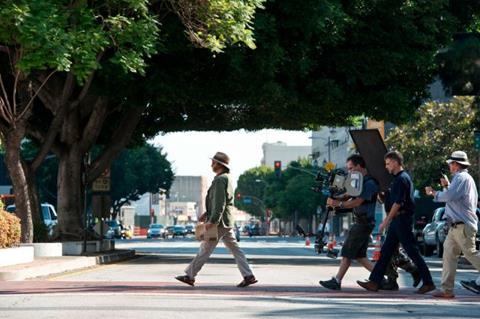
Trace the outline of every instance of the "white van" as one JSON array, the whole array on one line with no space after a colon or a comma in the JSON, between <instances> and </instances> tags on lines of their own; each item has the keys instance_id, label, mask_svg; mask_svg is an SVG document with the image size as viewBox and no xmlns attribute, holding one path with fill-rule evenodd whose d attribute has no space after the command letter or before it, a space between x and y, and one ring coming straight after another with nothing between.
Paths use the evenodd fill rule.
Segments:
<instances>
[{"instance_id":1,"label":"white van","mask_svg":"<svg viewBox=\"0 0 480 319\"><path fill-rule=\"evenodd\" d=\"M55 209L54 206L48 203L42 203L41 206L41 214L42 220L46 226L48 230L48 235L51 236L53 235L54 228L57 224L58 223L57 218L57 214ZM6 207L6 211L9 212L14 213L15 211L15 205L10 205Z\"/></svg>"}]
</instances>

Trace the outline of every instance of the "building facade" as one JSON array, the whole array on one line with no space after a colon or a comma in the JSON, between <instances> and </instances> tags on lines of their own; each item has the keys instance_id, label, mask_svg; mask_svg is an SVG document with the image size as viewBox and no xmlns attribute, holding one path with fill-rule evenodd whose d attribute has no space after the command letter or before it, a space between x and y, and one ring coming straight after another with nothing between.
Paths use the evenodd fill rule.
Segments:
<instances>
[{"instance_id":1,"label":"building facade","mask_svg":"<svg viewBox=\"0 0 480 319\"><path fill-rule=\"evenodd\" d=\"M281 161L282 169L286 168L290 162L298 160L302 158L310 158L311 148L310 146L289 146L283 142L278 142L274 143L265 143L262 145L263 153L263 157L260 164L273 167L275 161Z\"/></svg>"}]
</instances>

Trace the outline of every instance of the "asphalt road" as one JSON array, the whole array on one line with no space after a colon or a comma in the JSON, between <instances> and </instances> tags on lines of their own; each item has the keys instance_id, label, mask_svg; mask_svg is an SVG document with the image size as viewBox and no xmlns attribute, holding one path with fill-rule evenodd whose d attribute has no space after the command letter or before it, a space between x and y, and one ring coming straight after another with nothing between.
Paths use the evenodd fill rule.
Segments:
<instances>
[{"instance_id":1,"label":"asphalt road","mask_svg":"<svg viewBox=\"0 0 480 319\"><path fill-rule=\"evenodd\" d=\"M356 280L367 278L369 273L361 267L353 266L347 274L342 285L342 291L330 291L320 287L317 281L328 278L336 273L339 261L315 255L312 247L306 247L301 239L279 238L242 238L241 244L252 264L259 283L244 289L234 287L242 278L224 247L219 247L197 277L195 287L190 287L176 281L173 276L182 274L191 257L196 253L199 244L191 239L157 240L134 240L117 242L117 248L135 248L141 256L132 260L53 277L27 281L2 283L4 295L0 295L0 318L85 318L90 317L113 318L260 318L264 317L287 318L330 318L344 316L355 318L382 318L386 317L419 318L451 318L455 317L480 318L480 296L460 288L456 290L457 298L453 300L437 300L428 295L415 295L409 274L400 273L400 291L373 293L365 291L356 284ZM471 270L459 270L457 280L476 277L476 272ZM431 271L436 283L440 282L441 267L432 266ZM439 264L434 259L430 259L430 264ZM314 260L307 263L301 260Z\"/></svg>"}]
</instances>

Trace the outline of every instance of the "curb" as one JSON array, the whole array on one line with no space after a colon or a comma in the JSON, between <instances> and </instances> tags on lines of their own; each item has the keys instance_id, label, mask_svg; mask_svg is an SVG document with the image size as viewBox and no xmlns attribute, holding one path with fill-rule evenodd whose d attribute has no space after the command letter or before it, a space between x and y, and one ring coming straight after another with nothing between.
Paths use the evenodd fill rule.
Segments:
<instances>
[{"instance_id":1,"label":"curb","mask_svg":"<svg viewBox=\"0 0 480 319\"><path fill-rule=\"evenodd\" d=\"M2 270L0 268L0 281L18 281L33 278L60 274L87 268L90 268L99 265L113 263L135 258L135 250L120 250L114 252L102 255L98 254L90 256L71 256L55 257L39 258L30 263L16 265L12 267L6 267Z\"/></svg>"},{"instance_id":2,"label":"curb","mask_svg":"<svg viewBox=\"0 0 480 319\"><path fill-rule=\"evenodd\" d=\"M96 264L108 264L122 261L134 258L136 254L135 250L119 250L115 252L117 253L111 254L98 256L94 257L96 258Z\"/></svg>"}]
</instances>

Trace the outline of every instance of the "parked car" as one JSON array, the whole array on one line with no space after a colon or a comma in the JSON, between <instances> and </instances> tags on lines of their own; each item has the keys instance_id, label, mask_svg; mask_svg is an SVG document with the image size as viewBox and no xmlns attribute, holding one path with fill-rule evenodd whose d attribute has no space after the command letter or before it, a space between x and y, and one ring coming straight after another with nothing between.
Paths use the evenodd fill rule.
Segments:
<instances>
[{"instance_id":1,"label":"parked car","mask_svg":"<svg viewBox=\"0 0 480 319\"><path fill-rule=\"evenodd\" d=\"M48 203L42 203L41 206L41 217L43 222L47 228L48 234L49 236L53 236L54 229L58 223L56 210L55 210L54 206ZM7 212L15 213L16 208L15 205L9 205L5 208Z\"/></svg>"},{"instance_id":2,"label":"parked car","mask_svg":"<svg viewBox=\"0 0 480 319\"><path fill-rule=\"evenodd\" d=\"M175 226L167 226L165 229L165 238L169 238L167 237L171 236L169 237L173 236L173 227Z\"/></svg>"},{"instance_id":3,"label":"parked car","mask_svg":"<svg viewBox=\"0 0 480 319\"><path fill-rule=\"evenodd\" d=\"M185 227L186 226L178 225L174 225L172 231L172 236L173 238L177 236L181 236L185 237L187 235L187 231Z\"/></svg>"},{"instance_id":4,"label":"parked car","mask_svg":"<svg viewBox=\"0 0 480 319\"><path fill-rule=\"evenodd\" d=\"M425 226L423 230L424 248L424 252L425 256L431 256L435 250L437 255L440 259L443 255L443 244L445 240L448 233L446 222L446 218L444 217L445 207L440 207L435 210L431 222ZM478 250L480 243L480 235L477 231L476 245ZM477 217L480 217L480 209L477 208Z\"/></svg>"},{"instance_id":5,"label":"parked car","mask_svg":"<svg viewBox=\"0 0 480 319\"><path fill-rule=\"evenodd\" d=\"M252 224L254 225L246 225L246 233L247 233L249 237L258 236L260 235L260 225L256 224Z\"/></svg>"},{"instance_id":6,"label":"parked car","mask_svg":"<svg viewBox=\"0 0 480 319\"><path fill-rule=\"evenodd\" d=\"M118 221L116 220L107 220L109 221L105 221L105 223L108 227L108 229L105 236L107 238L113 239L114 238L120 239L122 236L122 227Z\"/></svg>"},{"instance_id":7,"label":"parked car","mask_svg":"<svg viewBox=\"0 0 480 319\"><path fill-rule=\"evenodd\" d=\"M154 238L158 238L163 237L161 238L166 238L166 230L163 224L152 224L148 227L150 228L147 231L147 239Z\"/></svg>"},{"instance_id":8,"label":"parked car","mask_svg":"<svg viewBox=\"0 0 480 319\"><path fill-rule=\"evenodd\" d=\"M420 251L423 255L424 253L424 246L425 248L424 241L424 237L423 230L427 224L427 218L426 216L422 216L416 220L414 224L414 228L413 230L414 236L418 246L421 248Z\"/></svg>"}]
</instances>

